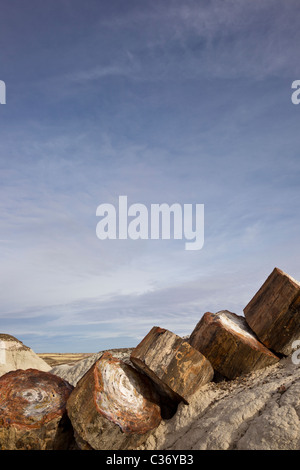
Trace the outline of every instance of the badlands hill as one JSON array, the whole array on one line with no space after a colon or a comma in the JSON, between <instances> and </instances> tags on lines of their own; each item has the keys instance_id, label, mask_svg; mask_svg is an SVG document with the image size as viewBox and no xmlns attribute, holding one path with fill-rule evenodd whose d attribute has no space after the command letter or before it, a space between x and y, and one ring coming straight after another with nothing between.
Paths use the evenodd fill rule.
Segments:
<instances>
[{"instance_id":1,"label":"badlands hill","mask_svg":"<svg viewBox=\"0 0 300 470\"><path fill-rule=\"evenodd\" d=\"M0 334L0 376L1 376L12 370L34 368L43 371L48 371L52 368L30 348L22 343L22 342L13 336L6 334Z\"/></svg>"}]
</instances>

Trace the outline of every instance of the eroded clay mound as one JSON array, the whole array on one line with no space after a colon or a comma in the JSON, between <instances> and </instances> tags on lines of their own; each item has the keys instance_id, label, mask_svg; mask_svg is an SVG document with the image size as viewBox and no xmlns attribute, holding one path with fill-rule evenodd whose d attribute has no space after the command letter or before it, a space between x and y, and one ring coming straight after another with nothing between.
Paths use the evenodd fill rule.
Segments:
<instances>
[{"instance_id":1,"label":"eroded clay mound","mask_svg":"<svg viewBox=\"0 0 300 470\"><path fill-rule=\"evenodd\" d=\"M48 372L51 368L43 359L39 358L37 354L31 349L25 345L19 340L11 335L5 334L0 334L0 377L10 371L21 369L25 370L30 368Z\"/></svg>"}]
</instances>

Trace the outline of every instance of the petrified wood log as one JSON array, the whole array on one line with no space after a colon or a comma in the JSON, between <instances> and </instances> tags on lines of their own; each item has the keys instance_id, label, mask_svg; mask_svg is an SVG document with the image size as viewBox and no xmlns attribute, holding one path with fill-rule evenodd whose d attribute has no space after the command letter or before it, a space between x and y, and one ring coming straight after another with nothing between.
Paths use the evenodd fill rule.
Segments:
<instances>
[{"instance_id":1,"label":"petrified wood log","mask_svg":"<svg viewBox=\"0 0 300 470\"><path fill-rule=\"evenodd\" d=\"M52 374L34 369L11 371L0 377L0 449L5 450L48 450L69 449L73 442L73 431L66 413L66 402L73 388L69 383Z\"/></svg>"},{"instance_id":2,"label":"petrified wood log","mask_svg":"<svg viewBox=\"0 0 300 470\"><path fill-rule=\"evenodd\" d=\"M130 359L135 366L149 376L156 384L161 394L176 402L184 401L187 405L189 397L203 385L212 380L214 373L212 366L205 356L195 349L186 341L168 330L157 327L153 327L150 331L135 349L131 353Z\"/></svg>"},{"instance_id":3,"label":"petrified wood log","mask_svg":"<svg viewBox=\"0 0 300 470\"><path fill-rule=\"evenodd\" d=\"M300 339L300 283L276 267L255 295L244 309L244 313L248 324L258 337L260 341L275 352L287 355L292 352L292 344L295 340Z\"/></svg>"},{"instance_id":4,"label":"petrified wood log","mask_svg":"<svg viewBox=\"0 0 300 470\"><path fill-rule=\"evenodd\" d=\"M225 310L215 313L206 312L198 323L192 333L189 341L191 345L207 357L216 371L231 380L236 377L278 362L279 358L270 351L262 344L258 340L247 324L245 318Z\"/></svg>"},{"instance_id":5,"label":"petrified wood log","mask_svg":"<svg viewBox=\"0 0 300 470\"><path fill-rule=\"evenodd\" d=\"M71 394L67 404L67 410L75 432L76 441L80 449L111 450L117 450L134 449L145 441L151 431L158 426L161 420L160 408L158 404L159 398L150 380L141 374L131 366L105 352L101 357L80 380Z\"/></svg>"}]
</instances>

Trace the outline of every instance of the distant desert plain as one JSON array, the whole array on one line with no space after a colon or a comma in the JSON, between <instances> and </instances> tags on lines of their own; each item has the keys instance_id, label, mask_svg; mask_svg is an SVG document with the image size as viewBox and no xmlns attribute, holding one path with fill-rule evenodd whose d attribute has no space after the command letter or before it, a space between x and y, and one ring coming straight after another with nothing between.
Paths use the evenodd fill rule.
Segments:
<instances>
[{"instance_id":1,"label":"distant desert plain","mask_svg":"<svg viewBox=\"0 0 300 470\"><path fill-rule=\"evenodd\" d=\"M64 364L70 365L75 363L92 355L94 353L37 353L38 356L46 362L49 366L53 367Z\"/></svg>"}]
</instances>

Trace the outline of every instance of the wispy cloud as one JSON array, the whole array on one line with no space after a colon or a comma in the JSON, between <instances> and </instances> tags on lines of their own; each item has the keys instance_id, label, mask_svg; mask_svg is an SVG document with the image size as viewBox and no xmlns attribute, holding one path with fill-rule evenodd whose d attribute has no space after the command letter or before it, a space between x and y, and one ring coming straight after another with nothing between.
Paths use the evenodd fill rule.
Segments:
<instances>
[{"instance_id":1,"label":"wispy cloud","mask_svg":"<svg viewBox=\"0 0 300 470\"><path fill-rule=\"evenodd\" d=\"M121 66L119 63L114 65L101 66L97 66L88 70L84 70L76 72L68 76L61 77L61 80L65 82L69 80L76 82L80 82L81 83L94 80L98 80L102 78L118 76L132 76L134 71L132 67L126 66Z\"/></svg>"},{"instance_id":2,"label":"wispy cloud","mask_svg":"<svg viewBox=\"0 0 300 470\"><path fill-rule=\"evenodd\" d=\"M153 1L127 5L126 11L108 3L100 8L98 2L83 3L76 0L54 15L50 5L35 4L34 18L25 8L12 15L8 1L0 19L0 39L4 38L10 53L3 49L3 78L7 80L8 104L0 109L0 239L1 261L0 282L0 330L19 336L40 350L84 350L127 345L137 342L154 323L187 335L204 311L225 308L241 313L243 307L275 265L300 278L296 255L299 242L299 206L298 109L290 101L290 78L295 79L300 71L296 60L299 35L299 12L298 2L213 0L209 2ZM117 204L119 195L127 195L129 203L203 203L205 207L205 244L199 252L187 253L181 241L98 240L96 236L96 207L103 202ZM34 25L46 16L48 25L42 30Z\"/></svg>"}]
</instances>

